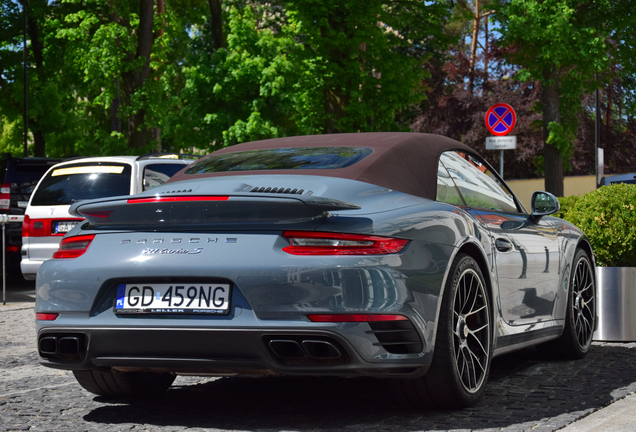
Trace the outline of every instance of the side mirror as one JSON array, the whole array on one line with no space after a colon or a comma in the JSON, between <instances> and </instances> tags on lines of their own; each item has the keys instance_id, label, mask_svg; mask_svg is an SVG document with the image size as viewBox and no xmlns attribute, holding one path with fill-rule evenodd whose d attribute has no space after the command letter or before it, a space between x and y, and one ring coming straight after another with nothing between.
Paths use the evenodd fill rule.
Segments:
<instances>
[{"instance_id":1,"label":"side mirror","mask_svg":"<svg viewBox=\"0 0 636 432\"><path fill-rule=\"evenodd\" d=\"M534 219L538 221L542 216L553 214L560 210L560 205L558 200L553 194L543 191L537 191L533 193L531 203L531 212Z\"/></svg>"}]
</instances>

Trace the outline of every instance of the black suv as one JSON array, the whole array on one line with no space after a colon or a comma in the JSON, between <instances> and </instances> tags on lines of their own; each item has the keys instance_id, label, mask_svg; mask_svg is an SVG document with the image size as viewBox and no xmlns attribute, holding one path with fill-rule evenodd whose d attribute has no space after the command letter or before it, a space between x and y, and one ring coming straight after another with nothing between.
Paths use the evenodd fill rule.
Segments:
<instances>
[{"instance_id":1,"label":"black suv","mask_svg":"<svg viewBox=\"0 0 636 432\"><path fill-rule=\"evenodd\" d=\"M2 180L0 188L0 214L23 215L27 206L30 196L40 179L50 167L65 159L27 157L23 158L13 156L9 153L0 154L0 176ZM5 226L5 244L7 277L16 278L21 278L20 266L22 239L22 223L10 223ZM0 273L2 263L0 253ZM0 246L2 233L0 231ZM0 274L0 285L1 283L1 272Z\"/></svg>"}]
</instances>

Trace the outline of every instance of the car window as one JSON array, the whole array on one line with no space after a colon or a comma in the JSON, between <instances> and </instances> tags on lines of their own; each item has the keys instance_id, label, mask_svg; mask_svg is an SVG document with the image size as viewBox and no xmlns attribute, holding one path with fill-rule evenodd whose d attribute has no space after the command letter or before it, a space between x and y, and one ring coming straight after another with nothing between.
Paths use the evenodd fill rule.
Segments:
<instances>
[{"instance_id":1,"label":"car window","mask_svg":"<svg viewBox=\"0 0 636 432\"><path fill-rule=\"evenodd\" d=\"M185 167L185 164L171 164L165 163L163 164L150 164L145 166L143 174L143 190L148 190L163 184L179 171Z\"/></svg>"},{"instance_id":2,"label":"car window","mask_svg":"<svg viewBox=\"0 0 636 432\"><path fill-rule=\"evenodd\" d=\"M111 163L76 163L78 164L67 165L52 169L41 181L32 198L31 205L68 205L77 201L130 194L131 174L131 166L127 164Z\"/></svg>"},{"instance_id":3,"label":"car window","mask_svg":"<svg viewBox=\"0 0 636 432\"><path fill-rule=\"evenodd\" d=\"M455 205L465 205L457 187L453 181L450 175L440 160L438 165L437 184L436 200L439 201Z\"/></svg>"},{"instance_id":4,"label":"car window","mask_svg":"<svg viewBox=\"0 0 636 432\"><path fill-rule=\"evenodd\" d=\"M502 183L498 179L479 158L469 154L452 151L442 153L439 161L447 170L449 175L459 189L464 200L469 207L509 212L519 212L513 196L506 186Z\"/></svg>"},{"instance_id":5,"label":"car window","mask_svg":"<svg viewBox=\"0 0 636 432\"><path fill-rule=\"evenodd\" d=\"M308 148L285 148L257 150L215 155L194 163L186 170L184 174L197 174L234 171L272 170L315 169L335 169L348 167L358 162L371 154L373 150L368 148L346 147L333 147L329 148L312 147Z\"/></svg>"}]
</instances>

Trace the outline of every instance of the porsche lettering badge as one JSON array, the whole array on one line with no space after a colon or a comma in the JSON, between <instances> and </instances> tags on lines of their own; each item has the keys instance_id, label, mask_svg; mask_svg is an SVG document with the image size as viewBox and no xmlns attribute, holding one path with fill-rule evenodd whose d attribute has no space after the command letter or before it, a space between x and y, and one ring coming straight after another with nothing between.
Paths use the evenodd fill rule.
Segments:
<instances>
[{"instance_id":1,"label":"porsche lettering badge","mask_svg":"<svg viewBox=\"0 0 636 432\"><path fill-rule=\"evenodd\" d=\"M147 248L142 251L142 254L171 254L169 255L176 254L198 254L202 252L203 248L200 247L193 250L183 249L184 248L176 249L172 249L164 248L160 249L156 248Z\"/></svg>"}]
</instances>

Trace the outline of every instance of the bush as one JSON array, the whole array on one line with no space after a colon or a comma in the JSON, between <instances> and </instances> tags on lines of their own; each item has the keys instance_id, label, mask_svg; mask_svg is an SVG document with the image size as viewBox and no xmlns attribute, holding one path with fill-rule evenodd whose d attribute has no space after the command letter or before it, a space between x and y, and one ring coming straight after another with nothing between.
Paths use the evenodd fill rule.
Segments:
<instances>
[{"instance_id":1,"label":"bush","mask_svg":"<svg viewBox=\"0 0 636 432\"><path fill-rule=\"evenodd\" d=\"M574 224L582 230L589 238L595 253L597 265L605 267L636 267L636 213L635 209L636 199L636 185L622 184L617 184L603 187L584 195L560 198L561 211L555 215Z\"/></svg>"}]
</instances>

